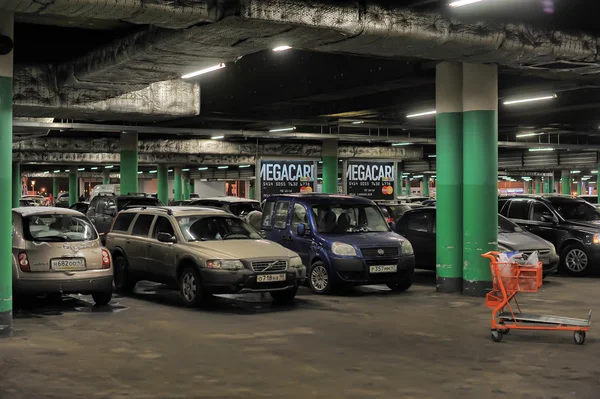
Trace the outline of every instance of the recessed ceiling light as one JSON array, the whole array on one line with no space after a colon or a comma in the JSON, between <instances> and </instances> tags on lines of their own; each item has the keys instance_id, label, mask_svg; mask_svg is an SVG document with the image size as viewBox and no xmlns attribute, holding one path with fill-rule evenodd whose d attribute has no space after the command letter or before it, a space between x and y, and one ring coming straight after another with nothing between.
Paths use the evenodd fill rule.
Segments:
<instances>
[{"instance_id":1,"label":"recessed ceiling light","mask_svg":"<svg viewBox=\"0 0 600 399\"><path fill-rule=\"evenodd\" d=\"M406 142L404 143L392 143L392 146L407 146L413 144L411 143Z\"/></svg>"},{"instance_id":2,"label":"recessed ceiling light","mask_svg":"<svg viewBox=\"0 0 600 399\"><path fill-rule=\"evenodd\" d=\"M228 166L218 166L218 169L227 169L230 167Z\"/></svg>"},{"instance_id":3,"label":"recessed ceiling light","mask_svg":"<svg viewBox=\"0 0 600 399\"><path fill-rule=\"evenodd\" d=\"M252 165L240 165L239 168L248 168Z\"/></svg>"},{"instance_id":4,"label":"recessed ceiling light","mask_svg":"<svg viewBox=\"0 0 600 399\"><path fill-rule=\"evenodd\" d=\"M226 136L214 136L210 138L214 140L221 139L222 139Z\"/></svg>"},{"instance_id":5,"label":"recessed ceiling light","mask_svg":"<svg viewBox=\"0 0 600 399\"><path fill-rule=\"evenodd\" d=\"M93 170L97 170L99 168L97 167L92 167L89 169Z\"/></svg>"},{"instance_id":6,"label":"recessed ceiling light","mask_svg":"<svg viewBox=\"0 0 600 399\"><path fill-rule=\"evenodd\" d=\"M458 1L451 2L449 5L452 7L459 7L476 3L483 1L484 0L456 0Z\"/></svg>"},{"instance_id":7,"label":"recessed ceiling light","mask_svg":"<svg viewBox=\"0 0 600 399\"><path fill-rule=\"evenodd\" d=\"M419 113L411 114L407 115L406 118L412 118L424 116L432 115L436 114L436 110L431 110L433 111L428 111Z\"/></svg>"},{"instance_id":8,"label":"recessed ceiling light","mask_svg":"<svg viewBox=\"0 0 600 399\"><path fill-rule=\"evenodd\" d=\"M84 168L79 168L76 170L80 171L84 171L86 169Z\"/></svg>"},{"instance_id":9,"label":"recessed ceiling light","mask_svg":"<svg viewBox=\"0 0 600 399\"><path fill-rule=\"evenodd\" d=\"M556 94L551 94L553 95L544 96L529 98L513 100L505 101L502 103L505 105L510 105L523 103L541 101L546 100L550 100L558 97L557 96Z\"/></svg>"},{"instance_id":10,"label":"recessed ceiling light","mask_svg":"<svg viewBox=\"0 0 600 399\"><path fill-rule=\"evenodd\" d=\"M553 151L556 149L552 148L530 148L529 151L532 152L551 151Z\"/></svg>"},{"instance_id":11,"label":"recessed ceiling light","mask_svg":"<svg viewBox=\"0 0 600 399\"><path fill-rule=\"evenodd\" d=\"M113 165L109 165L104 167L106 168L104 169L110 169L114 167Z\"/></svg>"},{"instance_id":12,"label":"recessed ceiling light","mask_svg":"<svg viewBox=\"0 0 600 399\"><path fill-rule=\"evenodd\" d=\"M224 63L220 63L220 64L210 67L193 72L185 75L181 76L182 79L187 79L211 72L217 70L224 68L225 68L226 65Z\"/></svg>"},{"instance_id":13,"label":"recessed ceiling light","mask_svg":"<svg viewBox=\"0 0 600 399\"><path fill-rule=\"evenodd\" d=\"M140 174L144 173L141 171L136 172L139 174Z\"/></svg>"},{"instance_id":14,"label":"recessed ceiling light","mask_svg":"<svg viewBox=\"0 0 600 399\"><path fill-rule=\"evenodd\" d=\"M182 169L182 172L187 172L191 170L188 168L184 168L186 169Z\"/></svg>"},{"instance_id":15,"label":"recessed ceiling light","mask_svg":"<svg viewBox=\"0 0 600 399\"><path fill-rule=\"evenodd\" d=\"M279 132L288 131L292 131L296 129L296 127L288 127L284 128L280 128L274 129L269 130L269 132Z\"/></svg>"},{"instance_id":16,"label":"recessed ceiling light","mask_svg":"<svg viewBox=\"0 0 600 399\"><path fill-rule=\"evenodd\" d=\"M352 124L362 124L365 122L363 121L353 121Z\"/></svg>"},{"instance_id":17,"label":"recessed ceiling light","mask_svg":"<svg viewBox=\"0 0 600 399\"><path fill-rule=\"evenodd\" d=\"M279 46L272 49L275 52L279 52L288 50L292 49L292 47L287 45L281 45L283 46Z\"/></svg>"},{"instance_id":18,"label":"recessed ceiling light","mask_svg":"<svg viewBox=\"0 0 600 399\"><path fill-rule=\"evenodd\" d=\"M199 167L198 169L199 171L208 170L208 167Z\"/></svg>"},{"instance_id":19,"label":"recessed ceiling light","mask_svg":"<svg viewBox=\"0 0 600 399\"><path fill-rule=\"evenodd\" d=\"M58 170L54 170L53 173L59 173L62 171Z\"/></svg>"},{"instance_id":20,"label":"recessed ceiling light","mask_svg":"<svg viewBox=\"0 0 600 399\"><path fill-rule=\"evenodd\" d=\"M432 154L427 156L430 158L435 158L438 156L434 154Z\"/></svg>"},{"instance_id":21,"label":"recessed ceiling light","mask_svg":"<svg viewBox=\"0 0 600 399\"><path fill-rule=\"evenodd\" d=\"M150 170L149 173L152 174L157 173L157 170Z\"/></svg>"}]
</instances>

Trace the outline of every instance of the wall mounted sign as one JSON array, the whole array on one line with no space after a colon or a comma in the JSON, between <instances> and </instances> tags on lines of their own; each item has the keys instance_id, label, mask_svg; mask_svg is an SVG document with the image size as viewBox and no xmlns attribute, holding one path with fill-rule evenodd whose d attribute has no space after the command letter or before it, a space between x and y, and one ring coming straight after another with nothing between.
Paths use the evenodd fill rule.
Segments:
<instances>
[{"instance_id":1,"label":"wall mounted sign","mask_svg":"<svg viewBox=\"0 0 600 399\"><path fill-rule=\"evenodd\" d=\"M313 192L313 187L316 173L313 161L275 161L263 160L261 163L260 177L261 183L261 197L264 199L272 195L280 194L303 193L308 193Z\"/></svg>"},{"instance_id":2,"label":"wall mounted sign","mask_svg":"<svg viewBox=\"0 0 600 399\"><path fill-rule=\"evenodd\" d=\"M395 169L394 162L388 162L348 161L346 177L348 194L360 196L375 200L394 200L394 191Z\"/></svg>"}]
</instances>

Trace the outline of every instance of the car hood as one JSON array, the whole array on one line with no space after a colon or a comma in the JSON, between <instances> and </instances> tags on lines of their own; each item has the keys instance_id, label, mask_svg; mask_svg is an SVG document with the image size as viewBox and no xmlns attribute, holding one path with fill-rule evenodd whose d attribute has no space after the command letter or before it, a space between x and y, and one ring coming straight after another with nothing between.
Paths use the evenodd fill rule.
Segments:
<instances>
[{"instance_id":1,"label":"car hood","mask_svg":"<svg viewBox=\"0 0 600 399\"><path fill-rule=\"evenodd\" d=\"M249 239L243 240L233 239L231 240L200 241L189 243L192 249L200 253L207 259L244 259L267 258L281 258L298 256L295 252L291 251L277 243L267 240L253 240Z\"/></svg>"},{"instance_id":2,"label":"car hood","mask_svg":"<svg viewBox=\"0 0 600 399\"><path fill-rule=\"evenodd\" d=\"M505 246L518 251L521 250L536 250L549 249L550 247L548 242L542 238L531 233L525 232L516 232L512 233L498 233L498 243Z\"/></svg>"},{"instance_id":3,"label":"car hood","mask_svg":"<svg viewBox=\"0 0 600 399\"><path fill-rule=\"evenodd\" d=\"M593 233L596 233L600 231L600 220L590 221L583 221L567 220L567 222L573 226L580 227Z\"/></svg>"},{"instance_id":4,"label":"car hood","mask_svg":"<svg viewBox=\"0 0 600 399\"><path fill-rule=\"evenodd\" d=\"M320 234L321 237L330 243L335 242L340 242L352 245L356 247L381 246L397 246L401 245L405 238L393 232L372 232L370 233L360 233L338 234Z\"/></svg>"}]
</instances>

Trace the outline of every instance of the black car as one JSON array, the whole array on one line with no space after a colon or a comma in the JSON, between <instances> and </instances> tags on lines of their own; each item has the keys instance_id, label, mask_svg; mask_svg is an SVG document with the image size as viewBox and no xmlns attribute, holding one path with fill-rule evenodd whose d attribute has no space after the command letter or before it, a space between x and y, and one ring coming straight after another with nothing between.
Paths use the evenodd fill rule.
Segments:
<instances>
[{"instance_id":1,"label":"black car","mask_svg":"<svg viewBox=\"0 0 600 399\"><path fill-rule=\"evenodd\" d=\"M396 232L407 238L412 244L415 255L416 267L428 270L436 270L436 208L430 207L423 207L405 213L396 225ZM543 264L544 276L558 271L559 258L553 245L549 242L533 234L522 230L519 226L502 216L498 214L498 242L499 250L503 252L519 251L527 256L537 250L538 258Z\"/></svg>"},{"instance_id":2,"label":"black car","mask_svg":"<svg viewBox=\"0 0 600 399\"><path fill-rule=\"evenodd\" d=\"M78 202L69 207L69 209L75 210L82 213L86 214L89 208L89 202Z\"/></svg>"},{"instance_id":3,"label":"black car","mask_svg":"<svg viewBox=\"0 0 600 399\"><path fill-rule=\"evenodd\" d=\"M105 241L105 236L109 231L115 216L120 211L128 208L146 206L163 206L161 201L151 196L143 194L131 194L118 196L101 194L94 197L91 201L87 210L86 214L96 228L103 242Z\"/></svg>"},{"instance_id":4,"label":"black car","mask_svg":"<svg viewBox=\"0 0 600 399\"><path fill-rule=\"evenodd\" d=\"M596 195L581 195L577 197L595 205L598 204L598 196Z\"/></svg>"},{"instance_id":5,"label":"black car","mask_svg":"<svg viewBox=\"0 0 600 399\"><path fill-rule=\"evenodd\" d=\"M251 212L258 210L259 212L261 209L261 203L255 200L229 196L225 196L223 197L215 197L193 200L188 204L191 206L198 206L216 208L225 210L239 217L245 217Z\"/></svg>"},{"instance_id":6,"label":"black car","mask_svg":"<svg viewBox=\"0 0 600 399\"><path fill-rule=\"evenodd\" d=\"M541 237L553 243L561 257L561 266L570 274L576 276L588 275L600 261L600 213L593 205L581 199L557 196L538 196L536 197L518 197L502 200L501 214L512 220L524 229Z\"/></svg>"},{"instance_id":7,"label":"black car","mask_svg":"<svg viewBox=\"0 0 600 399\"><path fill-rule=\"evenodd\" d=\"M402 216L406 212L410 210L419 208L425 206L420 204L414 203L398 203L390 201L375 201L381 210L388 223L397 222Z\"/></svg>"}]
</instances>

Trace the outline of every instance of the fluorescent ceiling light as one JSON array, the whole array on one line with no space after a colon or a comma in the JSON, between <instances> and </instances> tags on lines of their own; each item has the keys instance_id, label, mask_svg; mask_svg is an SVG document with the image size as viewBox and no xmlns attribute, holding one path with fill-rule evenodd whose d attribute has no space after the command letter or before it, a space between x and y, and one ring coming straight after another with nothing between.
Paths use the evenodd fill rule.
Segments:
<instances>
[{"instance_id":1,"label":"fluorescent ceiling light","mask_svg":"<svg viewBox=\"0 0 600 399\"><path fill-rule=\"evenodd\" d=\"M413 144L411 143L392 143L392 146L407 146Z\"/></svg>"},{"instance_id":2,"label":"fluorescent ceiling light","mask_svg":"<svg viewBox=\"0 0 600 399\"><path fill-rule=\"evenodd\" d=\"M417 175L413 176L413 178L421 178L424 176L422 175Z\"/></svg>"},{"instance_id":3,"label":"fluorescent ceiling light","mask_svg":"<svg viewBox=\"0 0 600 399\"><path fill-rule=\"evenodd\" d=\"M518 104L522 103L533 102L537 101L548 100L556 98L558 96L555 94L552 95L539 97L521 99L517 100L504 101L503 104L506 105Z\"/></svg>"},{"instance_id":4,"label":"fluorescent ceiling light","mask_svg":"<svg viewBox=\"0 0 600 399\"><path fill-rule=\"evenodd\" d=\"M136 172L139 174L140 174L144 173L141 171Z\"/></svg>"},{"instance_id":5,"label":"fluorescent ceiling light","mask_svg":"<svg viewBox=\"0 0 600 399\"><path fill-rule=\"evenodd\" d=\"M318 164L322 164L324 162L322 161L318 161Z\"/></svg>"},{"instance_id":6,"label":"fluorescent ceiling light","mask_svg":"<svg viewBox=\"0 0 600 399\"><path fill-rule=\"evenodd\" d=\"M270 132L279 132L288 131L292 131L296 129L296 127L287 127L285 128L272 129L268 131Z\"/></svg>"},{"instance_id":7,"label":"fluorescent ceiling light","mask_svg":"<svg viewBox=\"0 0 600 399\"><path fill-rule=\"evenodd\" d=\"M79 168L76 170L80 171L84 171L86 169L84 168Z\"/></svg>"},{"instance_id":8,"label":"fluorescent ceiling light","mask_svg":"<svg viewBox=\"0 0 600 399\"><path fill-rule=\"evenodd\" d=\"M598 171L591 171L592 174L598 174Z\"/></svg>"},{"instance_id":9,"label":"fluorescent ceiling light","mask_svg":"<svg viewBox=\"0 0 600 399\"><path fill-rule=\"evenodd\" d=\"M239 168L248 168L252 165L240 165Z\"/></svg>"},{"instance_id":10,"label":"fluorescent ceiling light","mask_svg":"<svg viewBox=\"0 0 600 399\"><path fill-rule=\"evenodd\" d=\"M173 172L173 169L168 169L169 174L171 172Z\"/></svg>"},{"instance_id":11,"label":"fluorescent ceiling light","mask_svg":"<svg viewBox=\"0 0 600 399\"><path fill-rule=\"evenodd\" d=\"M541 135L545 134L543 133L526 133L524 134L519 134L515 136L518 138L525 137L529 137Z\"/></svg>"},{"instance_id":12,"label":"fluorescent ceiling light","mask_svg":"<svg viewBox=\"0 0 600 399\"><path fill-rule=\"evenodd\" d=\"M191 170L188 168L184 168L186 169L182 169L182 172L187 172Z\"/></svg>"},{"instance_id":13,"label":"fluorescent ceiling light","mask_svg":"<svg viewBox=\"0 0 600 399\"><path fill-rule=\"evenodd\" d=\"M353 121L352 124L362 124L365 122L363 121Z\"/></svg>"},{"instance_id":14,"label":"fluorescent ceiling light","mask_svg":"<svg viewBox=\"0 0 600 399\"><path fill-rule=\"evenodd\" d=\"M428 111L420 113L406 115L406 118L413 118L423 116L432 115L436 114L436 110L432 110L434 111Z\"/></svg>"},{"instance_id":15,"label":"fluorescent ceiling light","mask_svg":"<svg viewBox=\"0 0 600 399\"><path fill-rule=\"evenodd\" d=\"M108 165L110 166L105 166L105 169L110 169L114 167L113 165Z\"/></svg>"},{"instance_id":16,"label":"fluorescent ceiling light","mask_svg":"<svg viewBox=\"0 0 600 399\"><path fill-rule=\"evenodd\" d=\"M185 75L181 76L182 79L187 79L204 74L210 72L224 68L225 68L226 65L224 63L220 63L220 64L207 68L196 71Z\"/></svg>"},{"instance_id":17,"label":"fluorescent ceiling light","mask_svg":"<svg viewBox=\"0 0 600 399\"><path fill-rule=\"evenodd\" d=\"M552 148L530 148L529 151L532 152L549 151L553 151L556 149Z\"/></svg>"},{"instance_id":18,"label":"fluorescent ceiling light","mask_svg":"<svg viewBox=\"0 0 600 399\"><path fill-rule=\"evenodd\" d=\"M272 51L277 52L285 51L288 50L292 49L292 47L287 45L281 45L283 46L279 46L272 49Z\"/></svg>"},{"instance_id":19,"label":"fluorescent ceiling light","mask_svg":"<svg viewBox=\"0 0 600 399\"><path fill-rule=\"evenodd\" d=\"M218 166L218 169L228 169L229 166Z\"/></svg>"},{"instance_id":20,"label":"fluorescent ceiling light","mask_svg":"<svg viewBox=\"0 0 600 399\"><path fill-rule=\"evenodd\" d=\"M198 170L202 171L203 170L208 170L208 167L199 167Z\"/></svg>"},{"instance_id":21,"label":"fluorescent ceiling light","mask_svg":"<svg viewBox=\"0 0 600 399\"><path fill-rule=\"evenodd\" d=\"M62 171L58 170L54 170L53 173L59 173Z\"/></svg>"},{"instance_id":22,"label":"fluorescent ceiling light","mask_svg":"<svg viewBox=\"0 0 600 399\"><path fill-rule=\"evenodd\" d=\"M475 3L483 1L481 0L456 0L458 1L451 2L449 5L452 7L459 7L472 4Z\"/></svg>"},{"instance_id":23,"label":"fluorescent ceiling light","mask_svg":"<svg viewBox=\"0 0 600 399\"><path fill-rule=\"evenodd\" d=\"M432 154L427 156L430 158L435 158L438 156L436 154Z\"/></svg>"},{"instance_id":24,"label":"fluorescent ceiling light","mask_svg":"<svg viewBox=\"0 0 600 399\"><path fill-rule=\"evenodd\" d=\"M577 174L582 172L579 170L574 170L570 172L573 174Z\"/></svg>"},{"instance_id":25,"label":"fluorescent ceiling light","mask_svg":"<svg viewBox=\"0 0 600 399\"><path fill-rule=\"evenodd\" d=\"M96 170L99 168L97 167L91 167L91 170Z\"/></svg>"},{"instance_id":26,"label":"fluorescent ceiling light","mask_svg":"<svg viewBox=\"0 0 600 399\"><path fill-rule=\"evenodd\" d=\"M214 140L221 139L222 139L226 136L214 136L210 138Z\"/></svg>"},{"instance_id":27,"label":"fluorescent ceiling light","mask_svg":"<svg viewBox=\"0 0 600 399\"><path fill-rule=\"evenodd\" d=\"M157 173L157 170L150 170L149 173L152 174Z\"/></svg>"},{"instance_id":28,"label":"fluorescent ceiling light","mask_svg":"<svg viewBox=\"0 0 600 399\"><path fill-rule=\"evenodd\" d=\"M42 172L45 174L49 174L51 172L47 171Z\"/></svg>"}]
</instances>

